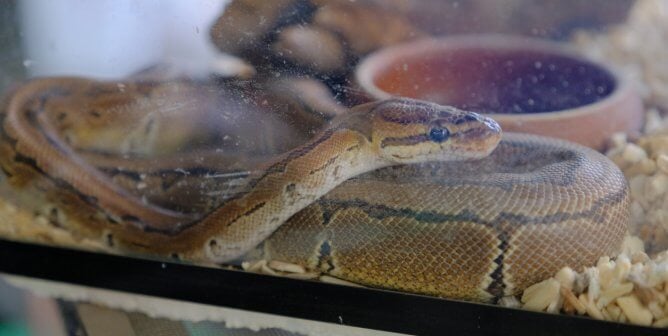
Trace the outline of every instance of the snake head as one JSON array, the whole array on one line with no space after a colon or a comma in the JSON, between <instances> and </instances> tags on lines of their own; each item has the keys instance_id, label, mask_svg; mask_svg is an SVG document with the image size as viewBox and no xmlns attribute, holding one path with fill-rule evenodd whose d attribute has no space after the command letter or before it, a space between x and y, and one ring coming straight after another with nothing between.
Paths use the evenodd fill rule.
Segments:
<instances>
[{"instance_id":1,"label":"snake head","mask_svg":"<svg viewBox=\"0 0 668 336\"><path fill-rule=\"evenodd\" d=\"M460 110L456 108L417 100L401 98L372 103L369 107L369 111L372 115L372 142L383 158L393 163L412 163L428 161L451 161L481 158L490 154L497 146L501 138L501 128L494 120L476 113Z\"/></svg>"}]
</instances>

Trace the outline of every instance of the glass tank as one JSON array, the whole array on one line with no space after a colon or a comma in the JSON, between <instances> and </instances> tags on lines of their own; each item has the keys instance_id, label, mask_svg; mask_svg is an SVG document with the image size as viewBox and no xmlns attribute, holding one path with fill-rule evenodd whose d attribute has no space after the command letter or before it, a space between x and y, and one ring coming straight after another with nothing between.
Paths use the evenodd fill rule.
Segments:
<instances>
[{"instance_id":1,"label":"glass tank","mask_svg":"<svg viewBox=\"0 0 668 336\"><path fill-rule=\"evenodd\" d=\"M32 334L157 334L160 330L176 335L349 335L438 334L450 329L465 334L661 334L668 325L668 94L668 2L660 0L530 1L357 0L57 1L22 0L1 3L0 40L0 251L0 331L23 327ZM11 308L33 312L22 318L4 312Z\"/></svg>"}]
</instances>

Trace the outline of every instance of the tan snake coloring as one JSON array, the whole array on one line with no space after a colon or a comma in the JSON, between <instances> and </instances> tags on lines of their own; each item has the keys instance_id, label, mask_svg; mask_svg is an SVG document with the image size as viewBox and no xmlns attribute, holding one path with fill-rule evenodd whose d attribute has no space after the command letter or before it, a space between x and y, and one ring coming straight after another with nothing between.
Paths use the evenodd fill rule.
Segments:
<instances>
[{"instance_id":1,"label":"tan snake coloring","mask_svg":"<svg viewBox=\"0 0 668 336\"><path fill-rule=\"evenodd\" d=\"M150 101L165 85L153 82L104 83L71 78L33 80L17 90L7 102L2 121L4 130L0 144L0 164L10 183L18 188L33 189L44 194L47 202L57 203L61 225L81 235L105 240L115 248L200 262L225 263L256 249L266 258L292 262L356 283L433 295L484 301L516 293L567 265L576 268L595 263L598 257L615 252L625 233L629 215L627 183L618 168L598 152L562 141L528 135L504 134L502 142L499 126L486 116L410 99L396 99L360 105L329 122L322 131L303 144L263 163L262 169L246 178L245 190L230 197L204 215L170 209L151 203L121 187L81 151L92 144L82 145L64 135L75 118L118 122L118 130L124 130L117 107L138 108L138 96ZM123 174L142 176L151 170L151 166Z\"/></svg>"}]
</instances>

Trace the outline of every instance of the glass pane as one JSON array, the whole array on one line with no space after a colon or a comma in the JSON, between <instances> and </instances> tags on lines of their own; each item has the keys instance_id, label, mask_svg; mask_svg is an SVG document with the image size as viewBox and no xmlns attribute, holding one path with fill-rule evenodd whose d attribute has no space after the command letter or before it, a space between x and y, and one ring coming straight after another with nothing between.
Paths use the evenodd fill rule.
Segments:
<instances>
[{"instance_id":1,"label":"glass pane","mask_svg":"<svg viewBox=\"0 0 668 336\"><path fill-rule=\"evenodd\" d=\"M0 85L3 95L0 134L0 235L3 239L283 277L379 289L661 328L668 326L668 122L668 73L663 61L668 55L668 3L660 0L534 1L299 0L119 1L27 1L2 3Z\"/></svg>"}]
</instances>

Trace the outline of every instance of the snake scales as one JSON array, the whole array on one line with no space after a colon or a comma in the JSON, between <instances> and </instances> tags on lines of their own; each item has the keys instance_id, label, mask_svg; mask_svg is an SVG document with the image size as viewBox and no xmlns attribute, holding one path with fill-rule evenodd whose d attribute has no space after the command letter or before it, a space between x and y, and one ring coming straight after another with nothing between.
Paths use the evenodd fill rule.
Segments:
<instances>
[{"instance_id":1,"label":"snake scales","mask_svg":"<svg viewBox=\"0 0 668 336\"><path fill-rule=\"evenodd\" d=\"M56 206L47 213L53 221L79 235L101 239L114 248L193 261L218 263L230 261L257 247L267 258L297 263L356 283L426 294L485 301L522 290L566 265L577 268L594 263L599 256L611 253L621 244L628 220L628 192L624 177L610 161L595 151L562 141L520 134L505 134L502 141L499 127L492 120L473 113L414 100L398 99L361 105L327 123L325 128L306 142L261 164L251 160L248 166L262 167L254 172L230 180L242 186L219 197L216 204L178 208L159 205L176 197L200 200L191 190L179 189L180 181L204 187L224 167L210 151L144 158L136 153L157 151L146 143L170 144L176 147L203 125L191 122L195 117L181 118L162 113L158 119L147 118L175 102L181 102L186 92L191 101L198 101L201 90L190 84L176 87L154 82L103 83L71 78L33 80L16 91L6 103L0 147L0 165L12 187ZM175 188L173 195L152 203L143 194L121 186L128 181L160 190ZM121 149L109 145L132 136L136 131L144 135ZM132 155L116 155L129 149ZM161 134L154 130L166 127Z\"/></svg>"}]
</instances>

